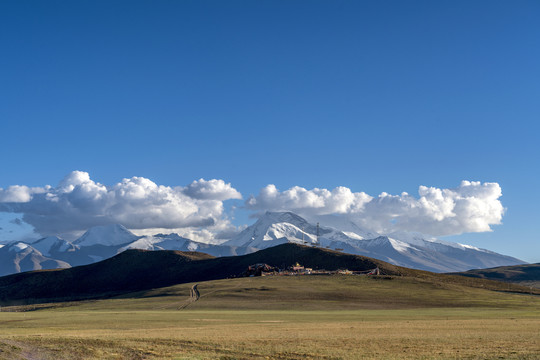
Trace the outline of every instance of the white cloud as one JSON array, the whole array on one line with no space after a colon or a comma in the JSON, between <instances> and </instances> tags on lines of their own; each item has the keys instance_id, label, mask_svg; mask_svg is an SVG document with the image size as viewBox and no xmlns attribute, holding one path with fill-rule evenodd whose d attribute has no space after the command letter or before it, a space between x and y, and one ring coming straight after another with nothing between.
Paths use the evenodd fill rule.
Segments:
<instances>
[{"instance_id":1,"label":"white cloud","mask_svg":"<svg viewBox=\"0 0 540 360\"><path fill-rule=\"evenodd\" d=\"M222 180L214 179L207 181L201 178L201 179L194 181L184 189L184 193L189 196L196 199L212 199L217 200L238 199L242 198L241 194L235 189L233 189L230 183L226 183Z\"/></svg>"},{"instance_id":2,"label":"white cloud","mask_svg":"<svg viewBox=\"0 0 540 360\"><path fill-rule=\"evenodd\" d=\"M262 189L257 196L251 196L246 202L246 208L256 211L292 211L304 216L317 215L340 214L348 218L364 228L381 233L390 233L396 231L414 231L436 236L454 235L466 232L480 232L491 231L491 225L501 224L504 208L499 200L502 194L500 186L496 183L486 183L463 181L456 189L443 189L419 186L419 198L405 193L394 195L382 193L375 198L362 192L354 193L346 187L338 187L333 190L319 189L307 190L297 186L281 192L273 185L269 185Z\"/></svg>"},{"instance_id":3,"label":"white cloud","mask_svg":"<svg viewBox=\"0 0 540 360\"><path fill-rule=\"evenodd\" d=\"M184 188L159 185L144 177L135 177L124 179L113 186L106 186L92 180L87 172L73 171L62 180L57 187L31 188L16 185L0 191L0 211L23 213L23 220L34 227L37 232L43 235L60 234L64 236L86 230L91 226L119 223L130 229L149 229L156 228L169 229L196 228L202 226L216 227L228 221L223 214L223 200L241 198L240 193L222 180L199 180Z\"/></svg>"},{"instance_id":4,"label":"white cloud","mask_svg":"<svg viewBox=\"0 0 540 360\"><path fill-rule=\"evenodd\" d=\"M234 226L228 219L224 219L221 221L217 222L213 225L208 227L189 227L168 229L164 228L138 229L132 230L136 235L144 236L153 235L160 233L163 234L169 234L173 233L192 240L206 243L219 244L234 237L246 227L245 225L239 226Z\"/></svg>"},{"instance_id":5,"label":"white cloud","mask_svg":"<svg viewBox=\"0 0 540 360\"><path fill-rule=\"evenodd\" d=\"M20 213L25 223L32 225L40 235L60 235L69 237L93 226L119 223L140 233L176 232L184 236L204 240L229 238L240 229L235 227L224 212L223 201L230 199L241 199L241 194L228 183L217 179L207 180L199 179L184 187L171 187L157 184L147 178L135 177L124 179L113 186L106 186L91 179L87 172L74 171L69 174L55 187L48 186L31 188L23 185L16 185L0 190L0 212ZM398 195L383 193L374 197L362 192L354 192L345 187L338 187L332 190L317 188L310 190L297 186L281 192L273 184L262 188L257 196L251 196L245 203L246 208L252 211L292 211L306 217L333 214L349 219L368 230L384 234L396 231L413 231L436 236L454 235L466 232L479 232L490 231L492 225L500 224L505 210L499 200L502 194L500 186L496 183L487 183L463 181L457 188L448 189L420 186L416 197L406 193Z\"/></svg>"},{"instance_id":6,"label":"white cloud","mask_svg":"<svg viewBox=\"0 0 540 360\"><path fill-rule=\"evenodd\" d=\"M14 185L4 189L0 188L0 203L5 202L21 203L29 201L34 193L41 193L45 192L48 188L32 188L22 185Z\"/></svg>"},{"instance_id":7,"label":"white cloud","mask_svg":"<svg viewBox=\"0 0 540 360\"><path fill-rule=\"evenodd\" d=\"M274 185L270 184L263 188L257 197L251 196L246 202L247 207L254 210L289 211L321 215L324 214L342 214L359 211L373 198L365 193L354 193L349 189L345 187L338 187L330 191L326 189L321 189L317 188L310 190L296 186L280 193Z\"/></svg>"}]
</instances>

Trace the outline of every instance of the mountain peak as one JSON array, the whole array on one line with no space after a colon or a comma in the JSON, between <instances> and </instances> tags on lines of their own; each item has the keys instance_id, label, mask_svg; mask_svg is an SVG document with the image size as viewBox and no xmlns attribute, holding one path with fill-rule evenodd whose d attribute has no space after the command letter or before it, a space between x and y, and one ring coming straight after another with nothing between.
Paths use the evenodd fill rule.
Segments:
<instances>
[{"instance_id":1,"label":"mountain peak","mask_svg":"<svg viewBox=\"0 0 540 360\"><path fill-rule=\"evenodd\" d=\"M260 249L291 241L301 243L304 241L313 242L317 239L312 234L316 231L314 226L310 225L305 219L291 212L267 212L259 218L257 222L243 231L234 238L225 243L226 245L244 247L252 247Z\"/></svg>"},{"instance_id":2,"label":"mountain peak","mask_svg":"<svg viewBox=\"0 0 540 360\"><path fill-rule=\"evenodd\" d=\"M56 236L50 236L35 241L31 243L31 246L38 250L45 256L51 256L51 252L57 251L64 252L71 250L73 251L77 247L70 242L60 238Z\"/></svg>"},{"instance_id":3,"label":"mountain peak","mask_svg":"<svg viewBox=\"0 0 540 360\"><path fill-rule=\"evenodd\" d=\"M284 212L272 212L268 211L260 218L263 219L267 219L272 221L273 222L285 222L297 225L302 224L306 224L307 222L305 219L298 215L291 212L286 211Z\"/></svg>"},{"instance_id":4,"label":"mountain peak","mask_svg":"<svg viewBox=\"0 0 540 360\"><path fill-rule=\"evenodd\" d=\"M28 249L34 250L33 249L30 245L29 245L23 242L19 241L17 242L16 242L6 245L5 248L6 249L11 252L18 252L16 253L22 252Z\"/></svg>"},{"instance_id":5,"label":"mountain peak","mask_svg":"<svg viewBox=\"0 0 540 360\"><path fill-rule=\"evenodd\" d=\"M72 243L81 246L103 245L108 246L113 246L122 245L134 241L139 238L122 225L118 224L113 224L109 225L95 226L86 231L80 238Z\"/></svg>"}]
</instances>

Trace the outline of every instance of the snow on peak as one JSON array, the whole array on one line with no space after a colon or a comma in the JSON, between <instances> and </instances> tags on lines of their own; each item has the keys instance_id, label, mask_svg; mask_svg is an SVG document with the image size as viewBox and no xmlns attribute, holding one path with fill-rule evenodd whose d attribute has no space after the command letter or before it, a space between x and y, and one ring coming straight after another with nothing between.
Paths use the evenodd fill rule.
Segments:
<instances>
[{"instance_id":1,"label":"snow on peak","mask_svg":"<svg viewBox=\"0 0 540 360\"><path fill-rule=\"evenodd\" d=\"M259 218L255 224L247 228L234 238L224 244L231 246L263 248L290 241L300 243L304 241L312 242L316 241L316 237L312 235L314 232L314 226L310 224L303 218L291 212L267 212Z\"/></svg>"},{"instance_id":2,"label":"snow on peak","mask_svg":"<svg viewBox=\"0 0 540 360\"><path fill-rule=\"evenodd\" d=\"M8 245L9 249L9 251L14 252L19 252L23 251L29 247L31 247L27 244L22 242L17 242Z\"/></svg>"},{"instance_id":3,"label":"snow on peak","mask_svg":"<svg viewBox=\"0 0 540 360\"><path fill-rule=\"evenodd\" d=\"M412 232L395 232L388 235L390 237L412 245L424 247L435 248L439 251L443 251L441 247L436 245L442 245L448 248L451 248L463 250L472 250L481 252L485 252L489 253L489 250L482 249L469 245L454 242L446 241L424 235L420 233Z\"/></svg>"},{"instance_id":4,"label":"snow on peak","mask_svg":"<svg viewBox=\"0 0 540 360\"><path fill-rule=\"evenodd\" d=\"M44 255L49 256L51 255L51 251L54 250L61 252L65 252L71 249L75 248L73 244L63 239L53 236L44 238L40 239L31 243L32 247L33 247L39 251Z\"/></svg>"},{"instance_id":5,"label":"snow on peak","mask_svg":"<svg viewBox=\"0 0 540 360\"><path fill-rule=\"evenodd\" d=\"M123 226L118 224L112 224L114 225L96 226L91 228L77 240L72 243L81 246L103 245L108 246L116 246L126 244L136 240L140 238L131 232Z\"/></svg>"},{"instance_id":6,"label":"snow on peak","mask_svg":"<svg viewBox=\"0 0 540 360\"><path fill-rule=\"evenodd\" d=\"M340 242L354 244L365 239L366 236L372 236L371 238L378 236L362 229L352 222L347 222L346 227L347 231L338 226L333 227L335 218L325 217L314 218L314 220L321 220L321 224L317 229L317 226L303 218L291 212L268 212L259 218L257 222L243 231L237 236L226 243L226 245L244 247L252 247L260 249L286 242L305 243L317 243L317 234L319 234L319 245L323 245L327 246L330 242Z\"/></svg>"},{"instance_id":7,"label":"snow on peak","mask_svg":"<svg viewBox=\"0 0 540 360\"><path fill-rule=\"evenodd\" d=\"M431 238L427 236L420 233L414 232L408 232L401 231L397 232L394 232L387 235L390 238L395 239L407 244L419 246L426 246L426 243L436 242L436 238Z\"/></svg>"},{"instance_id":8,"label":"snow on peak","mask_svg":"<svg viewBox=\"0 0 540 360\"><path fill-rule=\"evenodd\" d=\"M190 242L188 246L188 250L191 251L197 251L197 250L199 247L199 245L193 242Z\"/></svg>"},{"instance_id":9,"label":"snow on peak","mask_svg":"<svg viewBox=\"0 0 540 360\"><path fill-rule=\"evenodd\" d=\"M273 212L267 211L260 219L266 222L281 223L286 222L297 226L307 224L307 221L303 218L291 212Z\"/></svg>"},{"instance_id":10,"label":"snow on peak","mask_svg":"<svg viewBox=\"0 0 540 360\"><path fill-rule=\"evenodd\" d=\"M404 252L411 248L414 249L414 247L412 247L410 243L405 242L395 239L392 238L388 238L389 243L390 243L395 250L399 252Z\"/></svg>"},{"instance_id":11,"label":"snow on peak","mask_svg":"<svg viewBox=\"0 0 540 360\"><path fill-rule=\"evenodd\" d=\"M315 223L319 222L322 226L337 229L348 235L351 234L355 234L352 237L356 239L360 238L365 239L371 239L376 238L380 236L377 232L366 229L361 227L351 220L344 217L330 214L328 215L320 215L310 216L307 220L311 223Z\"/></svg>"},{"instance_id":12,"label":"snow on peak","mask_svg":"<svg viewBox=\"0 0 540 360\"><path fill-rule=\"evenodd\" d=\"M342 231L343 234L352 239L359 240L363 240L365 239L361 236L353 232Z\"/></svg>"},{"instance_id":13,"label":"snow on peak","mask_svg":"<svg viewBox=\"0 0 540 360\"><path fill-rule=\"evenodd\" d=\"M155 248L154 244L160 241L153 236L144 236L124 246L118 250L118 254L119 253L128 249L154 250L155 250Z\"/></svg>"},{"instance_id":14,"label":"snow on peak","mask_svg":"<svg viewBox=\"0 0 540 360\"><path fill-rule=\"evenodd\" d=\"M193 251L199 247L198 244L186 238L182 237L177 234L158 234L154 235L151 235L139 237L134 241L118 249L118 253L119 253L128 249L157 250L186 250Z\"/></svg>"},{"instance_id":15,"label":"snow on peak","mask_svg":"<svg viewBox=\"0 0 540 360\"><path fill-rule=\"evenodd\" d=\"M440 244L448 246L459 249L468 250L473 250L481 252L489 253L493 253L494 252L488 250L472 246L473 245L468 245L459 243L446 241L438 239L437 239L433 242Z\"/></svg>"}]
</instances>

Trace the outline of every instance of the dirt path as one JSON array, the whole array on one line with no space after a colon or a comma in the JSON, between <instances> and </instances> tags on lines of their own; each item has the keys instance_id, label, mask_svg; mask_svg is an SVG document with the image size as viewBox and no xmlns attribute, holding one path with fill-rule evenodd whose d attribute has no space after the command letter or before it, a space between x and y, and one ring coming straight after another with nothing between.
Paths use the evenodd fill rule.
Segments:
<instances>
[{"instance_id":1,"label":"dirt path","mask_svg":"<svg viewBox=\"0 0 540 360\"><path fill-rule=\"evenodd\" d=\"M200 294L197 288L198 284L194 284L191 289L191 293L190 295L193 300L192 302L199 300L200 296Z\"/></svg>"},{"instance_id":2,"label":"dirt path","mask_svg":"<svg viewBox=\"0 0 540 360\"><path fill-rule=\"evenodd\" d=\"M180 310L184 309L194 302L198 301L200 298L200 294L197 288L198 284L194 284L190 290L190 297L185 303L178 307L178 310Z\"/></svg>"},{"instance_id":3,"label":"dirt path","mask_svg":"<svg viewBox=\"0 0 540 360\"><path fill-rule=\"evenodd\" d=\"M223 291L225 290L219 289L211 291L206 291L203 296L199 292L197 288L199 284L196 284L191 287L190 292L190 297L186 300L182 301L179 306L177 302L173 303L163 306L156 308L161 310L163 309L176 308L180 310L184 309L190 305L194 302L199 300L201 297L210 295L217 292ZM240 283L235 286L235 288L246 285L244 283ZM252 280L248 279L247 281L249 282Z\"/></svg>"}]
</instances>

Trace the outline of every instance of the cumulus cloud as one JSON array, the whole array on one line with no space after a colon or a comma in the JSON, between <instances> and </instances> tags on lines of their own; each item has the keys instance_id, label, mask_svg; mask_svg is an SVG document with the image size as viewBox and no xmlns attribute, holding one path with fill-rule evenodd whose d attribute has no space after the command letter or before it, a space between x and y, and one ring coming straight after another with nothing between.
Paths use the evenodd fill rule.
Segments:
<instances>
[{"instance_id":1,"label":"cumulus cloud","mask_svg":"<svg viewBox=\"0 0 540 360\"><path fill-rule=\"evenodd\" d=\"M317 188L310 190L296 186L285 191L281 192L274 185L270 184L262 189L257 197L252 196L245 202L248 208L256 210L289 211L298 212L304 214L342 214L361 211L367 202L372 201L372 197L363 192L359 193L354 193L349 189L345 187L338 187L332 190L322 189Z\"/></svg>"},{"instance_id":2,"label":"cumulus cloud","mask_svg":"<svg viewBox=\"0 0 540 360\"><path fill-rule=\"evenodd\" d=\"M169 234L173 233L189 239L201 242L213 244L220 244L232 238L242 231L246 227L245 225L239 226L233 225L229 219L225 218L208 227L187 227L170 229L165 228L135 229L131 229L134 234L142 236L159 234Z\"/></svg>"},{"instance_id":3,"label":"cumulus cloud","mask_svg":"<svg viewBox=\"0 0 540 360\"><path fill-rule=\"evenodd\" d=\"M222 180L215 179L207 181L201 178L202 179L194 181L184 189L184 193L189 196L196 199L211 199L218 200L237 199L241 199L242 197L238 191L232 187L230 183L226 183Z\"/></svg>"},{"instance_id":4,"label":"cumulus cloud","mask_svg":"<svg viewBox=\"0 0 540 360\"><path fill-rule=\"evenodd\" d=\"M0 203L4 202L21 203L27 202L31 199L33 194L43 193L49 189L47 188L39 188L35 187L33 188L22 185L14 185L4 189L0 188Z\"/></svg>"},{"instance_id":5,"label":"cumulus cloud","mask_svg":"<svg viewBox=\"0 0 540 360\"><path fill-rule=\"evenodd\" d=\"M269 185L262 189L257 196L251 196L246 202L246 207L254 211L292 211L308 217L314 215L341 214L364 228L384 234L396 231L413 231L436 236L455 235L467 232L480 232L491 231L491 225L501 224L504 208L499 199L503 193L498 183L487 183L463 181L458 187L453 189L442 189L433 187L419 186L418 198L408 194L392 195L383 192L375 198L363 192L355 193L343 186L330 190L317 188L310 190L297 186L281 192L273 185Z\"/></svg>"},{"instance_id":6,"label":"cumulus cloud","mask_svg":"<svg viewBox=\"0 0 540 360\"><path fill-rule=\"evenodd\" d=\"M185 187L173 187L158 185L146 178L136 177L125 179L112 186L106 186L92 180L87 172L74 171L69 174L55 187L32 188L16 185L0 191L0 211L22 213L24 221L34 227L36 232L42 235L59 234L67 235L85 230L92 226L119 223L130 229L150 229L154 228L169 229L195 228L203 226L217 226L223 223L229 223L224 215L223 200L242 198L240 193L222 180L199 180Z\"/></svg>"}]
</instances>

